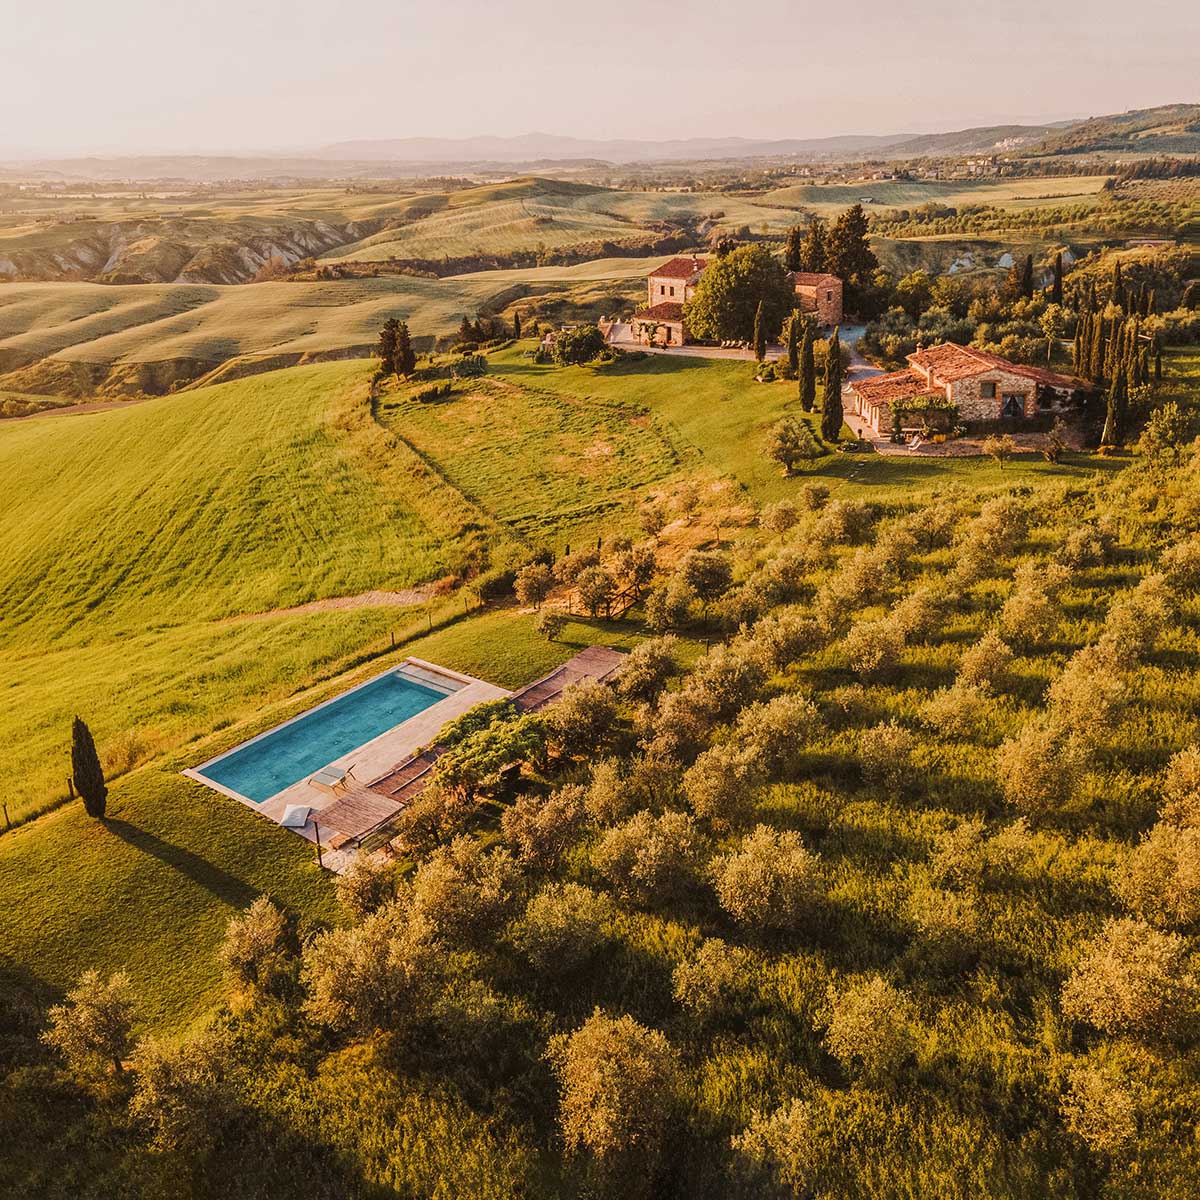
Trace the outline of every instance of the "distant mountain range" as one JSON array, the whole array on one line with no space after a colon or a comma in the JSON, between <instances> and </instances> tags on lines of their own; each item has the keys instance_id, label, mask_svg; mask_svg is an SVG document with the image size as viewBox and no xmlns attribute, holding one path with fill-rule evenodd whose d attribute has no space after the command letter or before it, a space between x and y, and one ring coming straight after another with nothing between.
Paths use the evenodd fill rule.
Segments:
<instances>
[{"instance_id":1,"label":"distant mountain range","mask_svg":"<svg viewBox=\"0 0 1200 1200\"><path fill-rule=\"evenodd\" d=\"M0 179L135 180L315 179L330 177L369 178L474 169L534 169L557 165L591 166L765 160L847 161L867 158L892 160L976 154L1075 155L1083 153L1200 154L1200 105L1178 104L1101 117L1036 125L997 125L921 135L852 135L810 139L695 138L662 141L627 139L597 140L538 133L517 136L446 139L420 137L346 141L308 150L250 155L106 156L0 161Z\"/></svg>"}]
</instances>

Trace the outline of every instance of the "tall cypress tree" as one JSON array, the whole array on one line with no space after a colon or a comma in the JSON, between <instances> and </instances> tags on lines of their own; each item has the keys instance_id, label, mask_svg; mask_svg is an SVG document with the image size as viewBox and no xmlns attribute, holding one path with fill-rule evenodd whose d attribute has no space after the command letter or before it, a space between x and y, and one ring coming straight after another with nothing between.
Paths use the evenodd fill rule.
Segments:
<instances>
[{"instance_id":1,"label":"tall cypress tree","mask_svg":"<svg viewBox=\"0 0 1200 1200\"><path fill-rule=\"evenodd\" d=\"M787 237L784 258L784 263L787 270L791 272L798 272L802 270L803 256L803 232L799 224L790 228Z\"/></svg>"},{"instance_id":2,"label":"tall cypress tree","mask_svg":"<svg viewBox=\"0 0 1200 1200\"><path fill-rule=\"evenodd\" d=\"M1102 315L1097 314L1096 321L1089 359L1089 374L1091 379L1097 382L1103 381L1104 376L1104 361L1107 332L1106 328L1107 324Z\"/></svg>"},{"instance_id":3,"label":"tall cypress tree","mask_svg":"<svg viewBox=\"0 0 1200 1200\"><path fill-rule=\"evenodd\" d=\"M520 340L521 336L521 320L519 311L514 311L513 322L513 338L516 340Z\"/></svg>"},{"instance_id":4,"label":"tall cypress tree","mask_svg":"<svg viewBox=\"0 0 1200 1200\"><path fill-rule=\"evenodd\" d=\"M794 311L789 319L787 343L787 358L789 367L794 376L799 370L799 348L798 333L799 325L802 319L799 312Z\"/></svg>"},{"instance_id":5,"label":"tall cypress tree","mask_svg":"<svg viewBox=\"0 0 1200 1200\"><path fill-rule=\"evenodd\" d=\"M1026 257L1022 267L1020 279L1020 287L1021 295L1026 299L1031 299L1033 295L1034 284L1033 257L1031 253Z\"/></svg>"},{"instance_id":6,"label":"tall cypress tree","mask_svg":"<svg viewBox=\"0 0 1200 1200\"><path fill-rule=\"evenodd\" d=\"M1123 439L1127 407L1127 382L1123 363L1116 368L1109 388L1105 423L1101 438L1101 444L1114 446L1121 445Z\"/></svg>"},{"instance_id":7,"label":"tall cypress tree","mask_svg":"<svg viewBox=\"0 0 1200 1200\"><path fill-rule=\"evenodd\" d=\"M1081 374L1081 354L1083 343L1083 334L1085 323L1085 318L1081 315L1077 320L1072 349L1072 370L1077 375Z\"/></svg>"},{"instance_id":8,"label":"tall cypress tree","mask_svg":"<svg viewBox=\"0 0 1200 1200\"><path fill-rule=\"evenodd\" d=\"M756 309L753 327L753 347L756 359L760 362L764 361L766 356L766 336L764 320L763 304L760 300Z\"/></svg>"},{"instance_id":9,"label":"tall cypress tree","mask_svg":"<svg viewBox=\"0 0 1200 1200\"><path fill-rule=\"evenodd\" d=\"M1051 289L1051 303L1062 305L1063 301L1063 255L1060 250L1055 257L1053 281Z\"/></svg>"},{"instance_id":10,"label":"tall cypress tree","mask_svg":"<svg viewBox=\"0 0 1200 1200\"><path fill-rule=\"evenodd\" d=\"M380 361L380 370L386 375L393 374L397 332L399 328L399 321L393 317L385 322L379 335L378 354Z\"/></svg>"},{"instance_id":11,"label":"tall cypress tree","mask_svg":"<svg viewBox=\"0 0 1200 1200\"><path fill-rule=\"evenodd\" d=\"M105 814L107 793L103 772L92 734L82 719L77 716L73 720L71 754L73 783L81 798L88 816L103 818Z\"/></svg>"},{"instance_id":12,"label":"tall cypress tree","mask_svg":"<svg viewBox=\"0 0 1200 1200\"><path fill-rule=\"evenodd\" d=\"M406 322L399 322L395 337L395 347L393 361L395 373L405 378L411 376L415 368L416 362L416 356L412 346L409 329Z\"/></svg>"},{"instance_id":13,"label":"tall cypress tree","mask_svg":"<svg viewBox=\"0 0 1200 1200\"><path fill-rule=\"evenodd\" d=\"M804 412L813 412L816 394L816 383L813 322L805 318L800 351L799 380L799 396L801 407Z\"/></svg>"},{"instance_id":14,"label":"tall cypress tree","mask_svg":"<svg viewBox=\"0 0 1200 1200\"><path fill-rule=\"evenodd\" d=\"M831 444L836 444L840 438L840 433L843 422L843 408L841 394L842 371L841 367L839 327L835 329L827 345L827 351L821 427L823 440Z\"/></svg>"},{"instance_id":15,"label":"tall cypress tree","mask_svg":"<svg viewBox=\"0 0 1200 1200\"><path fill-rule=\"evenodd\" d=\"M1126 300L1121 261L1117 260L1114 265L1111 300L1117 305L1124 309L1126 305Z\"/></svg>"}]
</instances>

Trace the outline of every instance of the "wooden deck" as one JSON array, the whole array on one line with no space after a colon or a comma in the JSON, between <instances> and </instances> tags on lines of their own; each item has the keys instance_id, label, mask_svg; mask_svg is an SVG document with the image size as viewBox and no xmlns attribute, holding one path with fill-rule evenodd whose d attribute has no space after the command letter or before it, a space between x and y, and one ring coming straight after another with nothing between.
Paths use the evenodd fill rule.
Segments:
<instances>
[{"instance_id":1,"label":"wooden deck","mask_svg":"<svg viewBox=\"0 0 1200 1200\"><path fill-rule=\"evenodd\" d=\"M566 688L574 684L588 680L606 681L614 676L623 664L625 656L622 652L604 646L589 646L548 674L514 693L511 699L521 713L536 712L557 700Z\"/></svg>"},{"instance_id":2,"label":"wooden deck","mask_svg":"<svg viewBox=\"0 0 1200 1200\"><path fill-rule=\"evenodd\" d=\"M401 811L401 804L363 785L352 783L332 804L314 815L323 835L341 834L354 841L359 841L370 833L384 825Z\"/></svg>"}]
</instances>

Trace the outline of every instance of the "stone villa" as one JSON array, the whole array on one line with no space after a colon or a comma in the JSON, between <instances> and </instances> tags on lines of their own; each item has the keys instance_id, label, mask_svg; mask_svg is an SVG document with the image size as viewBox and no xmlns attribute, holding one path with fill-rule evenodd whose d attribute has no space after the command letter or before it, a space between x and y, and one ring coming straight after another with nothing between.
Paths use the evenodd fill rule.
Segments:
<instances>
[{"instance_id":1,"label":"stone villa","mask_svg":"<svg viewBox=\"0 0 1200 1200\"><path fill-rule=\"evenodd\" d=\"M857 380L848 390L847 419L857 418L877 433L889 433L893 427L893 413L899 412L902 428L906 417L934 404L952 404L961 422L972 423L1031 418L1063 409L1084 385L1080 381L1045 369L1014 363L981 350L945 342L907 356L910 366L904 370Z\"/></svg>"},{"instance_id":2,"label":"stone villa","mask_svg":"<svg viewBox=\"0 0 1200 1200\"><path fill-rule=\"evenodd\" d=\"M653 270L647 278L648 295L646 307L635 312L630 324L635 341L663 346L683 345L692 340L684 320L683 305L693 297L700 278L707 264L707 258L695 256L680 256L672 259ZM842 281L835 276L826 274L795 273L791 275L800 311L814 314L819 326L834 326L842 321Z\"/></svg>"}]
</instances>

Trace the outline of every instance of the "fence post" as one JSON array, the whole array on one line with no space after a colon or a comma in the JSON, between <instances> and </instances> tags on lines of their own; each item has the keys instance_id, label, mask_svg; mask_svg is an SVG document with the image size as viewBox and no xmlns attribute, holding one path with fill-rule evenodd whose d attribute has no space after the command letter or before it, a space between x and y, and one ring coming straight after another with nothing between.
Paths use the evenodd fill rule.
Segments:
<instances>
[{"instance_id":1,"label":"fence post","mask_svg":"<svg viewBox=\"0 0 1200 1200\"><path fill-rule=\"evenodd\" d=\"M322 846L321 848L319 825L315 817L313 821L316 841L316 850L318 867L323 869Z\"/></svg>"}]
</instances>

